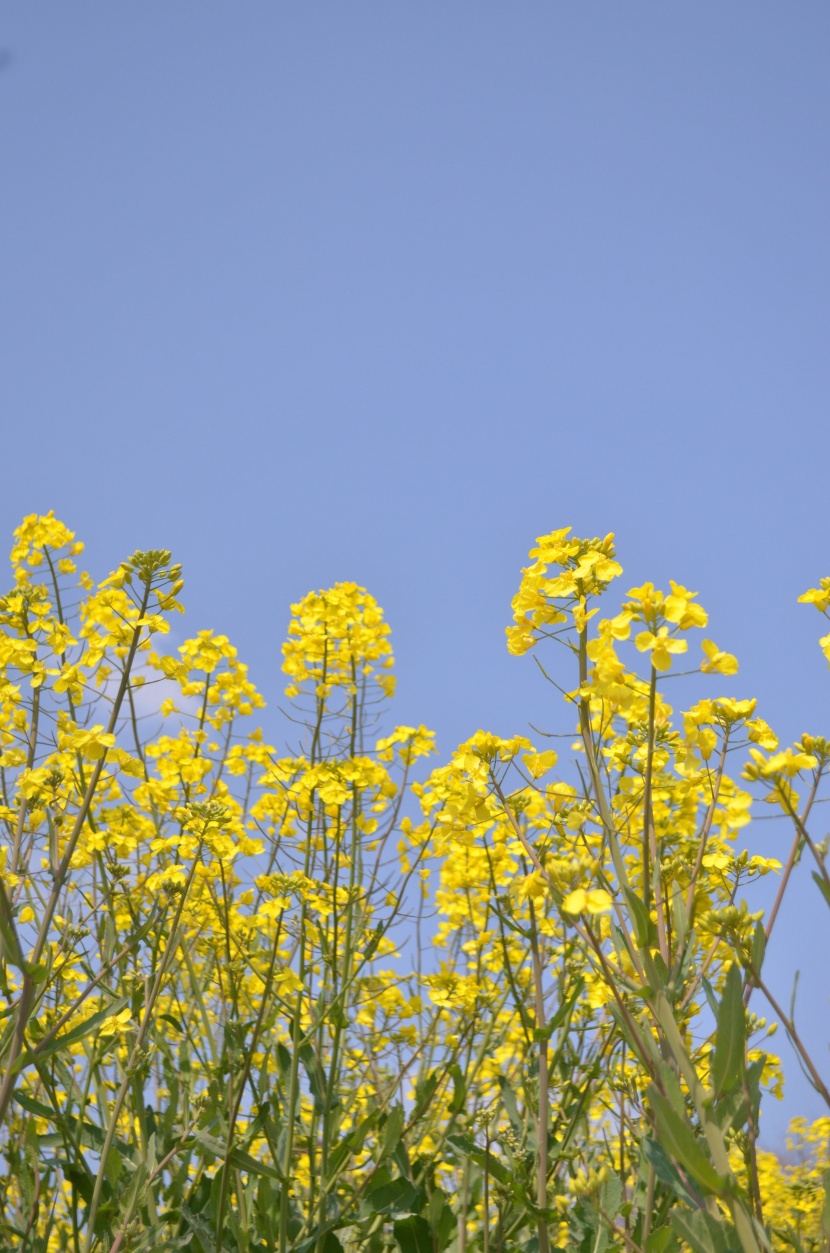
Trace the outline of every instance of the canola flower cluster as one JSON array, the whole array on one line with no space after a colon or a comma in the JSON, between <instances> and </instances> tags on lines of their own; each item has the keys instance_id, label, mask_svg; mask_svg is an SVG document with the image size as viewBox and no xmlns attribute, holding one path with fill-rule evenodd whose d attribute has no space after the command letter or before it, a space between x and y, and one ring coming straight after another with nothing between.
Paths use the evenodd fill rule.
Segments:
<instances>
[{"instance_id":1,"label":"canola flower cluster","mask_svg":"<svg viewBox=\"0 0 830 1253\"><path fill-rule=\"evenodd\" d=\"M160 645L181 605L182 573L166 551L139 552L98 583L76 565L84 547L53 514L27 517L15 533L12 589L0 602L0 1158L0 1247L75 1251L171 1248L319 1253L606 1249L665 1253L827 1248L830 1119L794 1124L791 1163L762 1149L761 1103L782 1093L782 1066L767 1044L780 1024L829 1109L826 1083L763 973L782 897L806 848L818 890L830 905L825 846L811 836L810 820L830 758L829 741L812 735L784 749L751 700L705 694L677 717L657 685L680 662L704 678L735 675L738 661L708 638L694 639L709 623L694 593L673 581L667 595L647 582L604 617L604 599L621 572L612 535L583 541L564 529L538 539L523 573L506 642L517 657L552 642L571 668L561 685L577 766L523 735L474 734L441 765L423 771L436 746L426 726L379 727L395 684L389 625L367 589L345 581L293 604L282 659L298 738L284 751L268 743L253 720L265 704L229 639L206 629L168 653ZM793 822L793 846L785 862L742 850L756 799L775 806ZM780 878L771 914L751 909L753 881ZM800 598L828 614L830 580Z\"/></svg>"}]
</instances>

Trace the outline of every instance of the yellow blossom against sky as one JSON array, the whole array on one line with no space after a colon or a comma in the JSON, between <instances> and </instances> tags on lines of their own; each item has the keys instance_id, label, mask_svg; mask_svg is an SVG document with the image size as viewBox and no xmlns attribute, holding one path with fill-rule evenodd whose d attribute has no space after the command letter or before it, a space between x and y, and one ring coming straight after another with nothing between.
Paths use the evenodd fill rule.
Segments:
<instances>
[{"instance_id":1,"label":"yellow blossom against sky","mask_svg":"<svg viewBox=\"0 0 830 1253\"><path fill-rule=\"evenodd\" d=\"M292 603L342 584L367 589L394 630L400 725L434 729L442 760L481 727L505 737L551 729L551 691L539 684L533 649L517 662L501 636L534 538L573 525L571 536L615 536L621 559L612 624L632 588L693 590L711 625L631 622L631 647L667 666L664 703L685 710L698 698L679 671L705 655L715 695L750 700L785 745L823 730L826 627L797 597L826 577L828 152L830 11L823 0L788 5L572 6L371 6L254 4L244 15L193 0L126 7L7 5L0 57L9 256L0 301L4 372L2 533L51 509L86 541L85 569L107 570L135 548L169 547L189 573L188 611L153 648L181 663L178 647L207 630L239 651L227 694L271 691ZM798 996L806 1014L828 1023L823 966L814 959L830 939L795 888L777 923L803 964ZM785 857L786 823L769 804L753 836L758 855ZM261 713L264 741L283 747L293 733L273 697ZM610 686L621 654L611 625L590 642ZM122 601L110 587L84 637L93 653ZM189 713L194 705L173 675L159 692ZM80 673L67 667L57 682L77 693ZM700 725L701 753L715 732ZM145 716L147 687L133 699Z\"/></svg>"}]
</instances>

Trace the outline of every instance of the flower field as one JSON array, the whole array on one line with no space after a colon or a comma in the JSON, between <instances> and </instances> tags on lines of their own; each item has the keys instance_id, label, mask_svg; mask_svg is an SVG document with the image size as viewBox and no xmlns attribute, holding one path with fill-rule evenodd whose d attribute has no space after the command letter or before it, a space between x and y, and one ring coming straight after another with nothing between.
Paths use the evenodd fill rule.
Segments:
<instances>
[{"instance_id":1,"label":"flower field","mask_svg":"<svg viewBox=\"0 0 830 1253\"><path fill-rule=\"evenodd\" d=\"M532 653L551 692L556 734L503 738L478 730L442 763L431 730L391 722L395 682L390 627L367 589L343 582L293 604L282 656L293 738L289 749L268 744L256 720L265 703L229 640L206 629L169 652L163 642L181 606L183 575L167 551L138 552L99 582L79 568L83 545L53 514L27 517L14 535L12 589L0 602L0 1249L79 1253L187 1249L200 1253L503 1253L827 1251L830 1238L830 1081L763 973L781 902L797 876L819 910L830 906L830 879L814 819L830 757L830 740L808 735L784 748L751 701L721 695L738 663L708 636L708 615L686 587L617 589L622 572L612 537L577 539L566 528L539 538L521 574L506 645L513 655ZM792 1125L792 1155L784 1161L758 1147L761 1108L782 1090L774 1033L788 1037L828 1116ZM787 814L793 831L781 862L753 855L747 833L755 801ZM681 672L698 675L699 700L680 712L667 703L664 680ZM753 910L753 882L771 874L778 884L771 910ZM830 578L800 598L828 616Z\"/></svg>"}]
</instances>

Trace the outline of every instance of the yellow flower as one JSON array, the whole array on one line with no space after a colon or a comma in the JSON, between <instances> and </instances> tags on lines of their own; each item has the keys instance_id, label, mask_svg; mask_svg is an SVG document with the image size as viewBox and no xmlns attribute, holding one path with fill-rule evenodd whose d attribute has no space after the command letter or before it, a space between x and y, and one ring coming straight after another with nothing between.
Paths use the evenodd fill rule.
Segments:
<instances>
[{"instance_id":1,"label":"yellow flower","mask_svg":"<svg viewBox=\"0 0 830 1253\"><path fill-rule=\"evenodd\" d=\"M570 915L578 915L584 913L592 915L600 914L610 910L612 906L612 899L608 892L602 889L590 889L578 888L567 895L563 902L562 909Z\"/></svg>"},{"instance_id":2,"label":"yellow flower","mask_svg":"<svg viewBox=\"0 0 830 1253\"><path fill-rule=\"evenodd\" d=\"M798 598L798 603L806 603L813 604L820 612L825 613L830 605L830 577L820 579L820 587L810 589Z\"/></svg>"},{"instance_id":3,"label":"yellow flower","mask_svg":"<svg viewBox=\"0 0 830 1253\"><path fill-rule=\"evenodd\" d=\"M713 641L704 639L701 644L702 649L706 657L700 668L703 673L718 673L726 675L732 675L738 672L738 662L736 657L720 650Z\"/></svg>"},{"instance_id":4,"label":"yellow flower","mask_svg":"<svg viewBox=\"0 0 830 1253\"><path fill-rule=\"evenodd\" d=\"M394 661L389 641L390 629L383 619L383 612L366 589L350 582L342 582L327 590L308 594L302 601L293 605L287 640L283 645L283 671L289 676L291 693L298 692L303 682L310 682L322 699L335 687L343 688L354 696L359 685L373 675L384 696L390 697L394 691L394 676L389 673ZM322 682L326 686L324 691L317 690Z\"/></svg>"},{"instance_id":5,"label":"yellow flower","mask_svg":"<svg viewBox=\"0 0 830 1253\"><path fill-rule=\"evenodd\" d=\"M542 777L556 764L558 756L555 750L549 750L539 753L527 753L523 755L522 760L532 778L537 779Z\"/></svg>"},{"instance_id":6,"label":"yellow flower","mask_svg":"<svg viewBox=\"0 0 830 1253\"><path fill-rule=\"evenodd\" d=\"M669 636L667 627L661 626L656 634L651 631L644 631L637 634L635 642L637 649L642 652L651 652L651 658L652 664L657 671L667 671L671 665L671 655L687 652L688 645L686 640L674 639Z\"/></svg>"},{"instance_id":7,"label":"yellow flower","mask_svg":"<svg viewBox=\"0 0 830 1253\"><path fill-rule=\"evenodd\" d=\"M568 622L568 615L557 601L564 602L572 608L576 629L582 630L595 611L587 609L587 597L601 593L623 570L615 559L613 533L601 538L585 539L569 538L570 528L565 528L540 537L529 555L534 563L523 570L520 587L512 602L514 625L506 629L508 651L519 656L534 646L547 627ZM547 577L550 567L559 567L554 577Z\"/></svg>"},{"instance_id":8,"label":"yellow flower","mask_svg":"<svg viewBox=\"0 0 830 1253\"><path fill-rule=\"evenodd\" d=\"M665 607L664 611L667 621L677 625L682 631L692 627L703 627L707 625L708 616L705 610L699 605L691 603L697 593L692 592L670 580L672 591L665 601Z\"/></svg>"}]
</instances>

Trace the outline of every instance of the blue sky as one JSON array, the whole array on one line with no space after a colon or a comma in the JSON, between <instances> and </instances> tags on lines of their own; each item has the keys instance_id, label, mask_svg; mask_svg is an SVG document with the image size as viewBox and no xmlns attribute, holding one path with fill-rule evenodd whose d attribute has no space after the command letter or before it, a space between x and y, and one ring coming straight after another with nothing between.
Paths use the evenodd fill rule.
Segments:
<instances>
[{"instance_id":1,"label":"blue sky","mask_svg":"<svg viewBox=\"0 0 830 1253\"><path fill-rule=\"evenodd\" d=\"M519 571L535 535L566 524L588 535L616 530L627 585L672 577L700 591L716 641L742 659L738 678L711 682L709 694L752 695L784 739L828 728L828 673L815 642L823 624L796 596L829 570L828 509L830 10L825 3L441 3L158 3L4 6L0 114L4 258L0 303L5 455L0 517L7 536L23 514L53 508L87 541L90 567L103 573L136 547L168 546L186 567L187 630L210 626L230 634L267 698L279 699L278 651L292 599L345 577L366 585L387 609L398 659L397 720L434 725L444 752L479 726L510 734L533 721L566 731L567 715L539 685L532 663L507 657L503 633ZM830 1028L824 967L830 927L810 884L788 903L772 962L785 1000L785 972L802 963L801 1013L822 1061ZM787 1113L821 1111L792 1065ZM787 831L761 823L752 847L784 856ZM785 1115L768 1110L765 1136L780 1137Z\"/></svg>"}]
</instances>

